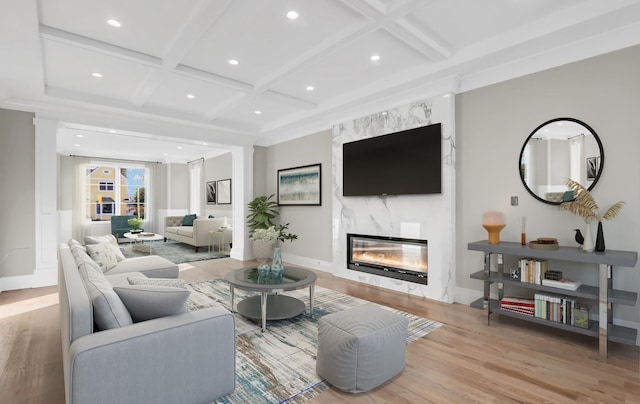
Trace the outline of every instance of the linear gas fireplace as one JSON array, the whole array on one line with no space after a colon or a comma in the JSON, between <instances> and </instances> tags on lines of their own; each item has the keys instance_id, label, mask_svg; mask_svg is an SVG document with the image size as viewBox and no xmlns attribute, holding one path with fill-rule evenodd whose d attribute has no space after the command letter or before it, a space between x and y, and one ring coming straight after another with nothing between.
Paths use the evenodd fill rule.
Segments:
<instances>
[{"instance_id":1,"label":"linear gas fireplace","mask_svg":"<svg viewBox=\"0 0 640 404\"><path fill-rule=\"evenodd\" d=\"M426 285L428 277L428 255L427 240L387 237L352 234L347 234L347 265L349 269L412 282Z\"/></svg>"}]
</instances>

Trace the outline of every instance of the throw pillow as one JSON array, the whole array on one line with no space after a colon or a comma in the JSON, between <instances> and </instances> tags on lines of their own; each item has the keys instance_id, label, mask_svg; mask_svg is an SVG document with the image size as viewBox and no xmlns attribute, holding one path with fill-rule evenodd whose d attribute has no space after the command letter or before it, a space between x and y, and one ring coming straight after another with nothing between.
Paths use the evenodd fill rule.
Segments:
<instances>
[{"instance_id":1,"label":"throw pillow","mask_svg":"<svg viewBox=\"0 0 640 404\"><path fill-rule=\"evenodd\" d=\"M117 286L113 288L124 304L130 314L133 321L137 322L184 313L187 311L187 300L190 294L189 290L181 288L162 286L140 285L130 285L128 286Z\"/></svg>"},{"instance_id":2,"label":"throw pillow","mask_svg":"<svg viewBox=\"0 0 640 404\"><path fill-rule=\"evenodd\" d=\"M181 279L158 278L134 277L127 277L128 281L130 285L136 285L159 286L163 286L176 287L186 289L185 281Z\"/></svg>"},{"instance_id":3,"label":"throw pillow","mask_svg":"<svg viewBox=\"0 0 640 404\"><path fill-rule=\"evenodd\" d=\"M184 216L182 225L185 226L193 226L193 222L196 218L196 214L190 214Z\"/></svg>"},{"instance_id":4,"label":"throw pillow","mask_svg":"<svg viewBox=\"0 0 640 404\"><path fill-rule=\"evenodd\" d=\"M117 247L116 252L116 258L119 263L126 258L125 257L122 251L119 246L117 239L112 235L106 235L104 236L86 236L84 240L86 245L93 245L103 243L110 243Z\"/></svg>"},{"instance_id":5,"label":"throw pillow","mask_svg":"<svg viewBox=\"0 0 640 404\"><path fill-rule=\"evenodd\" d=\"M94 322L98 330L104 330L121 327L133 324L132 319L127 309L108 281L99 269L92 265L87 265L83 264L81 269L86 275L86 279L83 279L93 306L93 312Z\"/></svg>"},{"instance_id":6,"label":"throw pillow","mask_svg":"<svg viewBox=\"0 0 640 404\"><path fill-rule=\"evenodd\" d=\"M97 263L102 271L105 272L111 269L117 265L116 251L118 251L118 248L112 244L107 242L108 243L104 243L89 245L86 246L87 252L92 259Z\"/></svg>"}]
</instances>

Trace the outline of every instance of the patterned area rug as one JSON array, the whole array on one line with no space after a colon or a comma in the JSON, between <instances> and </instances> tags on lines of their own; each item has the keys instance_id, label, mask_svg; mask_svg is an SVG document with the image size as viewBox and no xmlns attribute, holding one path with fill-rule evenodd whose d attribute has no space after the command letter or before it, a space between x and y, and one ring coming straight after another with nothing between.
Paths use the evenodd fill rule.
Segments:
<instances>
[{"instance_id":1,"label":"patterned area rug","mask_svg":"<svg viewBox=\"0 0 640 404\"><path fill-rule=\"evenodd\" d=\"M124 253L127 258L132 257L144 256L149 255L148 245L152 248L152 254L161 256L176 264L197 261L230 257L226 252L209 252L207 247L200 247L198 252L195 252L195 248L190 245L172 240L165 242L161 240L159 241L146 242L142 245L143 249L139 249L140 243L134 246L133 243L122 243L121 246L124 250Z\"/></svg>"},{"instance_id":2,"label":"patterned area rug","mask_svg":"<svg viewBox=\"0 0 640 404\"><path fill-rule=\"evenodd\" d=\"M267 331L263 334L258 323L235 313L236 333L236 390L230 395L219 399L214 403L298 403L306 401L328 389L327 385L315 372L317 337L317 321L321 316L354 307L369 302L338 292L316 286L314 297L314 317L310 318L306 312L288 320L272 321L267 322ZM230 309L229 283L222 279L191 284L187 286L192 292L188 303L190 310L219 305ZM440 327L441 323L383 306L379 306L406 316L409 320L407 343L411 343ZM308 310L309 288L284 293L289 296L295 297L305 302ZM235 288L235 303L252 294Z\"/></svg>"}]
</instances>

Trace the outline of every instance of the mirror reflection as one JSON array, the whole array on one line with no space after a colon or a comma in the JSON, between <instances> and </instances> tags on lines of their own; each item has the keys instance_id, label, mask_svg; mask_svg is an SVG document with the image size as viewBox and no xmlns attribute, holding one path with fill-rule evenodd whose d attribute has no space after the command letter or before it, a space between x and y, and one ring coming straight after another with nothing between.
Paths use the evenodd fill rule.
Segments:
<instances>
[{"instance_id":1,"label":"mirror reflection","mask_svg":"<svg viewBox=\"0 0 640 404\"><path fill-rule=\"evenodd\" d=\"M584 122L571 118L556 118L542 124L533 131L524 143L519 159L520 175L525 188L537 199L543 202L553 204L559 204L566 200L573 200L573 195L564 193L568 190L565 181L569 178L578 182L590 190L594 187L598 180L602 171L604 160L604 154L602 144L596 133Z\"/></svg>"}]
</instances>

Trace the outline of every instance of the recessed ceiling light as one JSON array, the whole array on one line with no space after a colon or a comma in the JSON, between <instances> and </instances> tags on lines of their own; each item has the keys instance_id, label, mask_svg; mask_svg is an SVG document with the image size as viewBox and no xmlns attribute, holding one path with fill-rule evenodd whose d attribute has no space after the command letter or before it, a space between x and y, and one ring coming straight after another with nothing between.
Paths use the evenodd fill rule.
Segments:
<instances>
[{"instance_id":1,"label":"recessed ceiling light","mask_svg":"<svg viewBox=\"0 0 640 404\"><path fill-rule=\"evenodd\" d=\"M262 111L258 110L256 110L253 112L257 115L263 114L262 113Z\"/></svg>"},{"instance_id":2,"label":"recessed ceiling light","mask_svg":"<svg viewBox=\"0 0 640 404\"><path fill-rule=\"evenodd\" d=\"M239 64L238 60L232 59L227 62L231 65L235 65L234 66Z\"/></svg>"},{"instance_id":3,"label":"recessed ceiling light","mask_svg":"<svg viewBox=\"0 0 640 404\"><path fill-rule=\"evenodd\" d=\"M298 12L294 11L295 10L291 10L286 13L286 17L290 20L294 20L298 18L299 16Z\"/></svg>"},{"instance_id":4,"label":"recessed ceiling light","mask_svg":"<svg viewBox=\"0 0 640 404\"><path fill-rule=\"evenodd\" d=\"M182 150L184 148L182 146L178 146L177 148L178 150Z\"/></svg>"},{"instance_id":5,"label":"recessed ceiling light","mask_svg":"<svg viewBox=\"0 0 640 404\"><path fill-rule=\"evenodd\" d=\"M314 91L314 87L312 86L307 86L306 89L308 91Z\"/></svg>"},{"instance_id":6,"label":"recessed ceiling light","mask_svg":"<svg viewBox=\"0 0 640 404\"><path fill-rule=\"evenodd\" d=\"M121 27L121 23L118 21L114 19L110 19L107 21L108 25L109 25L116 28L120 28Z\"/></svg>"},{"instance_id":7,"label":"recessed ceiling light","mask_svg":"<svg viewBox=\"0 0 640 404\"><path fill-rule=\"evenodd\" d=\"M109 133L114 134L117 132L114 130L109 130Z\"/></svg>"},{"instance_id":8,"label":"recessed ceiling light","mask_svg":"<svg viewBox=\"0 0 640 404\"><path fill-rule=\"evenodd\" d=\"M74 144L74 147L80 147L80 144Z\"/></svg>"},{"instance_id":9,"label":"recessed ceiling light","mask_svg":"<svg viewBox=\"0 0 640 404\"><path fill-rule=\"evenodd\" d=\"M187 94L186 97L190 99L194 99L196 97L192 94Z\"/></svg>"},{"instance_id":10,"label":"recessed ceiling light","mask_svg":"<svg viewBox=\"0 0 640 404\"><path fill-rule=\"evenodd\" d=\"M202 145L206 146L209 144L206 142L202 142Z\"/></svg>"},{"instance_id":11,"label":"recessed ceiling light","mask_svg":"<svg viewBox=\"0 0 640 404\"><path fill-rule=\"evenodd\" d=\"M388 114L387 111L385 111L381 112L382 117L383 116L386 116Z\"/></svg>"},{"instance_id":12,"label":"recessed ceiling light","mask_svg":"<svg viewBox=\"0 0 640 404\"><path fill-rule=\"evenodd\" d=\"M380 56L378 55L372 55L370 58L370 59L372 62L376 62L380 60Z\"/></svg>"},{"instance_id":13,"label":"recessed ceiling light","mask_svg":"<svg viewBox=\"0 0 640 404\"><path fill-rule=\"evenodd\" d=\"M169 153L165 153L162 155L167 156L169 155Z\"/></svg>"},{"instance_id":14,"label":"recessed ceiling light","mask_svg":"<svg viewBox=\"0 0 640 404\"><path fill-rule=\"evenodd\" d=\"M101 78L104 76L101 73L95 72L91 74L94 78Z\"/></svg>"},{"instance_id":15,"label":"recessed ceiling light","mask_svg":"<svg viewBox=\"0 0 640 404\"><path fill-rule=\"evenodd\" d=\"M443 95L444 98L448 98L452 95L449 93L447 93Z\"/></svg>"},{"instance_id":16,"label":"recessed ceiling light","mask_svg":"<svg viewBox=\"0 0 640 404\"><path fill-rule=\"evenodd\" d=\"M78 138L82 138L85 136L81 134L77 134L76 137Z\"/></svg>"}]
</instances>

